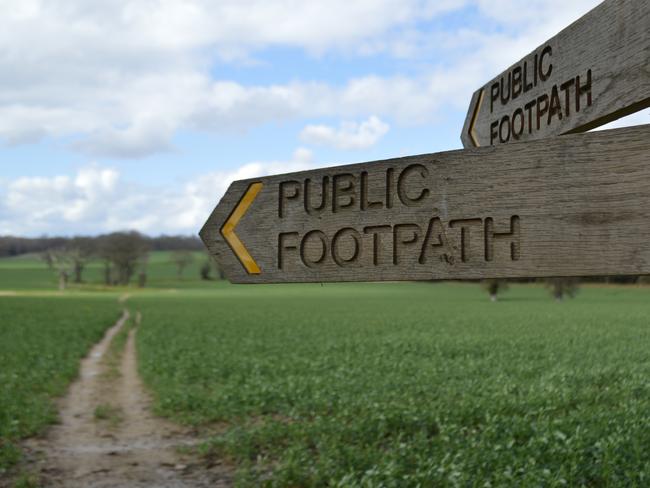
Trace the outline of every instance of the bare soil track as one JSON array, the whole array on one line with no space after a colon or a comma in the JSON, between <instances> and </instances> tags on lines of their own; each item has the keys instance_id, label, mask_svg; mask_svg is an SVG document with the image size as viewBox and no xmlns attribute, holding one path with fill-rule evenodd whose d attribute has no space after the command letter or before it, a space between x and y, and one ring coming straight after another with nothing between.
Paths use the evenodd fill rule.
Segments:
<instances>
[{"instance_id":1,"label":"bare soil track","mask_svg":"<svg viewBox=\"0 0 650 488\"><path fill-rule=\"evenodd\" d=\"M232 485L232 470L218 463L209 467L190 454L179 454L179 447L196 445L199 440L186 429L154 416L150 411L151 401L138 375L134 329L130 330L124 351L119 364L119 374L109 375L104 358L112 340L128 320L127 311L81 363L80 377L71 386L67 396L60 401L60 423L49 430L43 438L29 440L26 444L28 455L27 470L36 473L44 487L89 488L120 487L222 487ZM113 415L113 419L101 420L94 414L98 406L108 406Z\"/></svg>"}]
</instances>

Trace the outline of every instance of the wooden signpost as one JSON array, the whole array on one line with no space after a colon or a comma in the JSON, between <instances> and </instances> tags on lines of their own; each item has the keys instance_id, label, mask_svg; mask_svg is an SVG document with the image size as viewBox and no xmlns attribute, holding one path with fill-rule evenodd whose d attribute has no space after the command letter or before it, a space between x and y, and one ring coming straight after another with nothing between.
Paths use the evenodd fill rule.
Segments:
<instances>
[{"instance_id":1,"label":"wooden signpost","mask_svg":"<svg viewBox=\"0 0 650 488\"><path fill-rule=\"evenodd\" d=\"M363 281L502 278L650 273L650 125L503 146L424 155L233 182L199 234L231 282L239 283Z\"/></svg>"},{"instance_id":2,"label":"wooden signpost","mask_svg":"<svg viewBox=\"0 0 650 488\"><path fill-rule=\"evenodd\" d=\"M607 0L475 92L472 98L461 137L464 147L468 148L539 139L557 135L587 131L650 106L650 2L646 0Z\"/></svg>"},{"instance_id":3,"label":"wooden signpost","mask_svg":"<svg viewBox=\"0 0 650 488\"><path fill-rule=\"evenodd\" d=\"M200 232L201 238L231 282L246 283L423 280L650 274L650 125L562 137L548 137L583 132L650 105L650 2L646 0L607 0L475 93L461 137L467 149L238 181L232 184Z\"/></svg>"}]
</instances>

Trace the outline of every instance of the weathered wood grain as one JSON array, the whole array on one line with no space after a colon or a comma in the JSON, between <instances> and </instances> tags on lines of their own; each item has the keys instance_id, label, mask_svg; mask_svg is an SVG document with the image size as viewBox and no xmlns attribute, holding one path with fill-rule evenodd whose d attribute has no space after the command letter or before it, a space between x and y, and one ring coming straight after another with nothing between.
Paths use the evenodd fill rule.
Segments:
<instances>
[{"instance_id":1,"label":"weathered wood grain","mask_svg":"<svg viewBox=\"0 0 650 488\"><path fill-rule=\"evenodd\" d=\"M472 98L461 136L464 148L533 140L561 134L583 132L650 106L650 2L646 0L607 0L475 92Z\"/></svg>"},{"instance_id":2,"label":"weathered wood grain","mask_svg":"<svg viewBox=\"0 0 650 488\"><path fill-rule=\"evenodd\" d=\"M245 283L464 279L635 274L650 274L650 125L562 137L527 143L431 154L233 182L201 231L200 236L231 282ZM251 184L260 182L264 185L234 230L262 272L250 275L224 239L221 229ZM327 182L326 201L323 210L306 213L304 201L305 180L309 180L310 209L320 206L323 178ZM322 254L323 238L328 248Z\"/></svg>"}]
</instances>

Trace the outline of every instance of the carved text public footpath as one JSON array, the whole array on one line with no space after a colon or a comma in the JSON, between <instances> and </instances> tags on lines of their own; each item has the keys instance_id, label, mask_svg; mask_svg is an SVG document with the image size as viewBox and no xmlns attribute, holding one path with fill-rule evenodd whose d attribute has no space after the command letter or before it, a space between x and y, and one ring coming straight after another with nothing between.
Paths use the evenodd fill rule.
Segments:
<instances>
[{"instance_id":1,"label":"carved text public footpath","mask_svg":"<svg viewBox=\"0 0 650 488\"><path fill-rule=\"evenodd\" d=\"M650 106L650 78L648 68L648 54L650 50L650 3L646 0L605 0L592 10L483 85L475 91L470 102L461 137L464 147L471 148L530 141L561 135L585 132Z\"/></svg>"},{"instance_id":2,"label":"carved text public footpath","mask_svg":"<svg viewBox=\"0 0 650 488\"><path fill-rule=\"evenodd\" d=\"M235 181L229 188L203 228L200 235L231 282L244 283L424 280L506 278L650 273L650 232L647 220L650 213L650 194L645 189L650 179L650 125L476 149L414 156Z\"/></svg>"},{"instance_id":3,"label":"carved text public footpath","mask_svg":"<svg viewBox=\"0 0 650 488\"><path fill-rule=\"evenodd\" d=\"M650 48L650 3L646 0L606 0L473 93L460 137L467 150L421 155L233 182L199 234L229 280L236 283L428 280L650 274L650 193L646 190L650 180L650 126L579 134L650 106L650 72L647 65Z\"/></svg>"},{"instance_id":4,"label":"carved text public footpath","mask_svg":"<svg viewBox=\"0 0 650 488\"><path fill-rule=\"evenodd\" d=\"M308 178L281 181L277 186L277 210L279 219L285 218L289 208L314 221L314 226L303 232L293 231L279 232L277 236L277 268L283 270L289 260L297 261L309 268L318 268L331 263L340 267L357 266L364 267L389 265L400 266L405 260L405 255L415 255L420 266L431 266L441 262L451 265L458 261L466 263L473 259L489 262L495 258L494 246L501 244L509 247L508 258L513 261L520 259L520 218L515 215L510 217L509 228L506 232L496 232L494 219L489 216L463 216L445 221L438 215L431 215L423 224L409 220L386 224L386 219L380 212L398 207L433 207L434 195L428 183L431 177L429 170L423 164L413 164L401 169L389 167L377 178L375 174L371 181L367 170L356 173L343 172L324 176L316 181ZM343 225L328 232L318 227L318 219L325 214L349 214L355 218L359 212L374 212L377 217L377 225ZM479 239L483 252L472 256L472 239ZM380 196L369 197L370 183L375 191L380 187ZM459 232L449 232L456 228Z\"/></svg>"},{"instance_id":5,"label":"carved text public footpath","mask_svg":"<svg viewBox=\"0 0 650 488\"><path fill-rule=\"evenodd\" d=\"M535 52L520 64L509 70L490 86L490 114L494 113L495 108L499 103L502 107L513 106L513 110L490 123L490 145L519 140L525 132L531 134L571 116L572 111L579 113L581 109L592 105L592 69L587 69L586 73L573 76L561 83L552 84L545 93L532 98L526 97L527 93L549 81L553 72L553 48L548 44L539 52Z\"/></svg>"}]
</instances>

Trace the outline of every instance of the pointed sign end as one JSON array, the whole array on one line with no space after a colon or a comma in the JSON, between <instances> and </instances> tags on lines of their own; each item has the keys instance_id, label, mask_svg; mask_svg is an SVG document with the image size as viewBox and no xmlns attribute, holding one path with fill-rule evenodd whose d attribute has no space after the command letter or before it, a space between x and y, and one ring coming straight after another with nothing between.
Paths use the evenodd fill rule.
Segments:
<instances>
[{"instance_id":1,"label":"pointed sign end","mask_svg":"<svg viewBox=\"0 0 650 488\"><path fill-rule=\"evenodd\" d=\"M250 254L235 232L236 227L247 211L263 187L263 183L257 182L250 185L230 216L221 228L221 233L235 255L249 274L254 275L261 274L261 270L258 264Z\"/></svg>"},{"instance_id":2,"label":"pointed sign end","mask_svg":"<svg viewBox=\"0 0 650 488\"><path fill-rule=\"evenodd\" d=\"M478 96L476 97L476 101L469 126L468 131L469 140L470 140L473 147L481 147L476 134L475 128L478 117L483 101L485 92L482 88L478 93Z\"/></svg>"}]
</instances>

